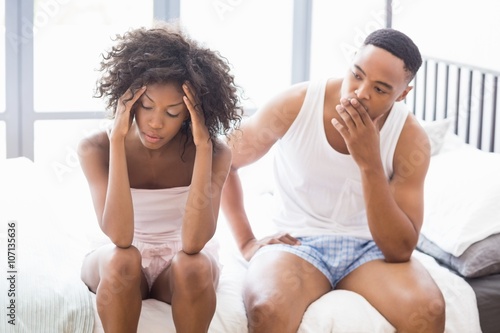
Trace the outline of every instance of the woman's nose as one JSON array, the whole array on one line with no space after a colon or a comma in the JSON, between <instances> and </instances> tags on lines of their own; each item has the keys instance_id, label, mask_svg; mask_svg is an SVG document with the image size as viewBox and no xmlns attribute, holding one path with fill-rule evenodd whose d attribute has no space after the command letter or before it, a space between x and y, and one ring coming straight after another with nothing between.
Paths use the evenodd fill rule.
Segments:
<instances>
[{"instance_id":1,"label":"woman's nose","mask_svg":"<svg viewBox=\"0 0 500 333\"><path fill-rule=\"evenodd\" d=\"M163 126L163 116L155 113L153 114L152 114L150 119L149 120L149 126L154 129L161 129Z\"/></svg>"}]
</instances>

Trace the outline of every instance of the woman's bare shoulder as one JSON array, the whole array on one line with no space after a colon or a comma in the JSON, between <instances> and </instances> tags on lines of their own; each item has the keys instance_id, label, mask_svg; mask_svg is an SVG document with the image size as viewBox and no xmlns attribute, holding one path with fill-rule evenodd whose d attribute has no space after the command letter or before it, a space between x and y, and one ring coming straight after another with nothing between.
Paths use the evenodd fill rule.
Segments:
<instances>
[{"instance_id":1,"label":"woman's bare shoulder","mask_svg":"<svg viewBox=\"0 0 500 333\"><path fill-rule=\"evenodd\" d=\"M85 137L79 142L77 151L80 159L84 158L90 155L90 154L95 155L108 156L109 152L109 140L107 132L105 130L96 132Z\"/></svg>"}]
</instances>

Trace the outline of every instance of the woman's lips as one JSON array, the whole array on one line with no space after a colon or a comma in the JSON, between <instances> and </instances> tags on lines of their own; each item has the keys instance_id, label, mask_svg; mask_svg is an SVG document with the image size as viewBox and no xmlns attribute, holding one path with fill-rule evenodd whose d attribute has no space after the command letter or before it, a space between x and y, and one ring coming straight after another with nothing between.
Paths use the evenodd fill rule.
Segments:
<instances>
[{"instance_id":1,"label":"woman's lips","mask_svg":"<svg viewBox=\"0 0 500 333\"><path fill-rule=\"evenodd\" d=\"M145 137L148 142L151 143L156 143L160 141L161 139L161 138L155 135L146 134L145 132Z\"/></svg>"}]
</instances>

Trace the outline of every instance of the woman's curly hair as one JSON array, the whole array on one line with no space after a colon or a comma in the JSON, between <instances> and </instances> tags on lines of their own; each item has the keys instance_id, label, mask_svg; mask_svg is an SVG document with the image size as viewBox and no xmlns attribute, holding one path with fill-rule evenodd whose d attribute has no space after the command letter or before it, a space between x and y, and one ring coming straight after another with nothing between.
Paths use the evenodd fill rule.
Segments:
<instances>
[{"instance_id":1,"label":"woman's curly hair","mask_svg":"<svg viewBox=\"0 0 500 333\"><path fill-rule=\"evenodd\" d=\"M191 83L202 106L207 127L213 142L216 137L221 134L227 135L233 126L239 125L242 115L242 111L237 94L238 88L234 82L234 77L230 72L229 62L217 52L204 47L190 38L180 29L179 25L159 22L152 28L138 28L115 37L116 44L109 51L104 54L100 66L100 70L103 74L97 83L95 97L105 98L107 110L111 112L111 118L114 118L117 104L121 96L130 88L133 94L144 85L159 83L176 83L180 86L187 81ZM182 130L187 135L190 131L189 126L183 126Z\"/></svg>"}]
</instances>

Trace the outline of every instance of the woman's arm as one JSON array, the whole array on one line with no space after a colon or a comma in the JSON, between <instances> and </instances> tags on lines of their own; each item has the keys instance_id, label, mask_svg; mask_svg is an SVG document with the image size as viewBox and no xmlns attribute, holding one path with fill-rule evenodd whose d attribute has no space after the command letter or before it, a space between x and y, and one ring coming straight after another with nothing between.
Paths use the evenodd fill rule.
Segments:
<instances>
[{"instance_id":1,"label":"woman's arm","mask_svg":"<svg viewBox=\"0 0 500 333\"><path fill-rule=\"evenodd\" d=\"M231 160L231 153L227 146L221 142L217 142L217 152L214 154L214 146L207 129L201 104L194 94L191 85L187 82L183 87L185 94L184 101L190 113L191 121L191 128L196 151L189 195L187 200L182 228L182 244L184 253L193 254L200 252L208 241L212 238L215 233L220 204L221 191L227 176Z\"/></svg>"},{"instance_id":2,"label":"woman's arm","mask_svg":"<svg viewBox=\"0 0 500 333\"><path fill-rule=\"evenodd\" d=\"M182 228L182 236L183 250L185 253L192 254L200 252L208 241L212 238L215 232L219 211L221 196L221 192L228 173L231 159L231 152L227 147L220 142L216 154L212 155L212 147L210 142L209 146L197 147L190 191L186 205L185 211L185 215Z\"/></svg>"},{"instance_id":3,"label":"woman's arm","mask_svg":"<svg viewBox=\"0 0 500 333\"><path fill-rule=\"evenodd\" d=\"M108 142L105 131L91 138L82 140L78 148L78 152L82 169L88 181L98 222L102 230L117 247L127 248L132 244L134 230L133 211L125 149L125 138L132 122L131 109L136 100L143 94L145 88L140 88L131 99L127 101L131 94L129 90L121 99L118 104L114 124Z\"/></svg>"}]
</instances>

